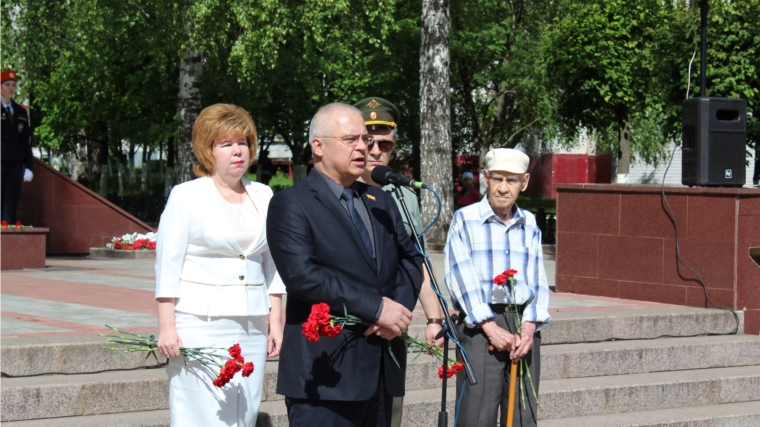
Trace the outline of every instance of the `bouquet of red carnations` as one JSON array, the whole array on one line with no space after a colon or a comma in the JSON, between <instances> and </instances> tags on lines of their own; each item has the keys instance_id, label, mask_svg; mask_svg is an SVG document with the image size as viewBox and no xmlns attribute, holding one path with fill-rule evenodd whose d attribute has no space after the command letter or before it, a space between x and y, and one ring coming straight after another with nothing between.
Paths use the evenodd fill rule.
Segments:
<instances>
[{"instance_id":1,"label":"bouquet of red carnations","mask_svg":"<svg viewBox=\"0 0 760 427\"><path fill-rule=\"evenodd\" d=\"M220 355L215 352L220 349L212 347L190 348L180 347L180 353L183 357L197 361L203 365L212 369L217 376L212 383L216 387L224 387L232 379L237 372L242 372L243 377L249 377L254 370L254 363L244 361L241 346L237 343L227 349L229 356ZM99 336L108 337L106 341L132 347L102 347L109 350L120 351L127 353L140 352L148 352L146 359L152 355L158 363L156 352L158 350L157 339L152 335L148 337L123 331L116 328L105 325L117 333L125 334L128 336L113 334L99 334Z\"/></svg>"},{"instance_id":2,"label":"bouquet of red carnations","mask_svg":"<svg viewBox=\"0 0 760 427\"><path fill-rule=\"evenodd\" d=\"M515 279L514 276L519 272L514 269L508 269L494 278L493 282L495 285L503 287L510 291L511 303L514 304L516 299L514 283ZM519 366L518 376L522 377L527 374L532 390L535 401L538 401L537 395L526 360L523 358L518 362ZM516 335L521 336L522 315L516 310L512 311L514 321L516 328ZM523 408L525 408L525 394L523 385L523 381L520 381L520 392Z\"/></svg>"},{"instance_id":3,"label":"bouquet of red carnations","mask_svg":"<svg viewBox=\"0 0 760 427\"><path fill-rule=\"evenodd\" d=\"M345 325L362 325L369 326L371 323L353 315L348 314L344 305L344 316L338 316L330 314L330 308L328 304L322 302L313 305L309 316L302 326L302 333L309 342L317 342L322 335L329 338L339 336ZM443 363L443 349L438 346L430 344L410 336L405 331L400 337L410 344L410 350L415 347L422 351L430 354ZM447 360L448 366L446 374L448 378L461 372L465 365L459 361ZM388 345L391 356L398 366L399 364L393 352L390 348L390 340ZM443 378L443 364L438 371L439 377Z\"/></svg>"}]
</instances>

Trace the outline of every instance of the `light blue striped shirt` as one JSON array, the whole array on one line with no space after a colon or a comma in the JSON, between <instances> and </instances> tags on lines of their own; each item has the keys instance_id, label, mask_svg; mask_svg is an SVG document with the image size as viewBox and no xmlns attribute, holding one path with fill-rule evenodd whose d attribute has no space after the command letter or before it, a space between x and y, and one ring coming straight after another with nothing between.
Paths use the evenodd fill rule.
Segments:
<instances>
[{"instance_id":1,"label":"light blue striped shirt","mask_svg":"<svg viewBox=\"0 0 760 427\"><path fill-rule=\"evenodd\" d=\"M466 315L465 322L470 328L495 316L488 304L501 303L526 304L522 320L537 323L537 330L551 320L548 310L550 292L544 267L541 240L541 232L532 213L514 206L513 218L506 224L493 212L486 196L480 202L463 208L456 212L449 231L444 253L445 283L454 302ZM494 285L492 279L509 268L516 269L514 296Z\"/></svg>"}]
</instances>

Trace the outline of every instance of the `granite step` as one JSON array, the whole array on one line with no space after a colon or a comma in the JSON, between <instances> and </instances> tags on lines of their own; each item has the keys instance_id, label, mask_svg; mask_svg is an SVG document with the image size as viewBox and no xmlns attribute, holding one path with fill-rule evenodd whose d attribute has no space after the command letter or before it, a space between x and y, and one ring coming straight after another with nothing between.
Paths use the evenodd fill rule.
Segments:
<instances>
[{"instance_id":1,"label":"granite step","mask_svg":"<svg viewBox=\"0 0 760 427\"><path fill-rule=\"evenodd\" d=\"M546 419L675 407L734 402L746 400L760 400L760 365L730 367L575 378L553 379L543 378L540 385L541 418ZM163 369L128 372L114 372L86 375L51 376L5 379L2 383L2 422L11 421L164 409L168 408L167 395L168 380ZM437 363L427 355L408 363L407 392L438 392L441 380L437 377ZM281 402L283 397L275 393L277 364L269 362L267 366L265 387L262 400L267 404ZM621 364L627 363L621 357Z\"/></svg>"},{"instance_id":2,"label":"granite step","mask_svg":"<svg viewBox=\"0 0 760 427\"><path fill-rule=\"evenodd\" d=\"M65 417L163 409L168 408L168 380L164 369L119 372L111 372L96 374L55 376L43 376L24 378L6 378L1 382L2 396L0 421L4 423L10 421Z\"/></svg>"},{"instance_id":3,"label":"granite step","mask_svg":"<svg viewBox=\"0 0 760 427\"><path fill-rule=\"evenodd\" d=\"M7 422L3 421L3 426L14 427L169 427L169 410L163 410L139 411L110 414L92 415ZM418 427L436 425L440 408L440 389L407 391L404 402L404 409L402 423L402 427ZM288 427L288 422L286 409L284 401L268 401L261 404L259 416L256 425L258 427ZM451 386L447 391L448 426L454 426L454 413L455 389Z\"/></svg>"},{"instance_id":4,"label":"granite step","mask_svg":"<svg viewBox=\"0 0 760 427\"><path fill-rule=\"evenodd\" d=\"M756 401L760 406L760 366L754 366L704 369L681 371L566 379L541 381L539 400L541 404L539 410L539 418L543 420L596 415L604 415L687 407Z\"/></svg>"},{"instance_id":5,"label":"granite step","mask_svg":"<svg viewBox=\"0 0 760 427\"><path fill-rule=\"evenodd\" d=\"M5 378L2 382L2 401L0 421L7 421L103 414L133 411L146 411L168 408L168 379L164 368L133 371L119 371L94 374L48 375L23 378ZM415 358L410 356L407 368L406 390L438 389L441 383L437 373L440 364L431 356L422 354ZM268 361L266 365L265 384L261 401L279 401L285 398L276 393L276 386L278 365L276 361Z\"/></svg>"},{"instance_id":6,"label":"granite step","mask_svg":"<svg viewBox=\"0 0 760 427\"><path fill-rule=\"evenodd\" d=\"M543 380L631 374L711 368L760 365L760 336L752 335L715 336L626 341L615 341L599 343L580 344L541 345L541 374Z\"/></svg>"},{"instance_id":7,"label":"granite step","mask_svg":"<svg viewBox=\"0 0 760 427\"><path fill-rule=\"evenodd\" d=\"M564 344L598 342L613 340L625 340L648 339L663 337L684 337L711 334L727 334L736 329L736 320L732 313L725 310L707 309L688 307L670 307L666 309L640 309L620 310L568 311L551 313L552 321L541 331L543 344ZM738 335L743 333L743 312L736 311L739 320Z\"/></svg>"},{"instance_id":8,"label":"granite step","mask_svg":"<svg viewBox=\"0 0 760 427\"><path fill-rule=\"evenodd\" d=\"M607 427L611 426L622 427L755 427L760 426L760 402L756 401L733 403L683 408L677 408L638 412L555 419L540 421L540 427Z\"/></svg>"},{"instance_id":9,"label":"granite step","mask_svg":"<svg viewBox=\"0 0 760 427\"><path fill-rule=\"evenodd\" d=\"M612 311L555 312L551 323L542 330L542 341L544 345L581 343L617 340L649 339L665 336L686 336L704 334L726 334L736 326L732 315L726 311L684 307L674 307L666 309L648 309ZM18 338L3 340L0 347L0 358L3 362L2 372L11 376L21 376L48 373L87 373L108 370L137 368L156 364L154 358L145 359L145 353L125 353L103 349L106 344L103 338L95 336L81 337L54 337L43 339ZM424 337L424 325L412 324L409 331L411 336ZM164 362L163 358L158 354L159 361ZM744 316L739 312L740 321ZM744 328L740 325L739 332Z\"/></svg>"}]
</instances>

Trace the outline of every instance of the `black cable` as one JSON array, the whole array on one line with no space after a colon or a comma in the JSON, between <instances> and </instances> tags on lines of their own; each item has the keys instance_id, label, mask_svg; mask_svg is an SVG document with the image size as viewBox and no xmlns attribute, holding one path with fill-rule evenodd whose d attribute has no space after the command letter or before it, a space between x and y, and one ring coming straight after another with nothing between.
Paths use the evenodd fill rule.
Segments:
<instances>
[{"instance_id":1,"label":"black cable","mask_svg":"<svg viewBox=\"0 0 760 427\"><path fill-rule=\"evenodd\" d=\"M0 376L3 378L25 378L50 375L82 375L97 374L109 372L128 371L155 369L166 367L166 362L154 365L142 366L130 368L125 368L107 369L98 371L84 372L48 372L26 375L11 375L4 372L0 372Z\"/></svg>"},{"instance_id":2,"label":"black cable","mask_svg":"<svg viewBox=\"0 0 760 427\"><path fill-rule=\"evenodd\" d=\"M700 274L687 264L683 260L680 253L678 226L670 204L667 199L665 191L665 179L672 162L675 152L678 148L677 144L673 149L668 164L664 173L661 185L661 191L662 199L668 209L669 218L672 222L674 226L675 236L675 244L677 260L680 263L695 275L704 292L705 298L707 303L716 308L729 311L734 317L736 322L736 326L731 332L724 334L712 334L715 335L732 335L738 333L738 330L740 322L739 318L735 311L727 307L719 306L713 302L710 298L704 281Z\"/></svg>"}]
</instances>

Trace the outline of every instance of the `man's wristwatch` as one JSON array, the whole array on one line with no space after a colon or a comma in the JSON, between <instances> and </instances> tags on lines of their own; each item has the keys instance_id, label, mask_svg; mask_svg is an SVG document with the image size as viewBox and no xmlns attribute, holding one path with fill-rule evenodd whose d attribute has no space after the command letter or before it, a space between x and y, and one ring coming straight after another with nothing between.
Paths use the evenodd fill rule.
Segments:
<instances>
[{"instance_id":1,"label":"man's wristwatch","mask_svg":"<svg viewBox=\"0 0 760 427\"><path fill-rule=\"evenodd\" d=\"M427 325L434 324L443 325L443 319L441 318L428 318L427 321Z\"/></svg>"}]
</instances>

